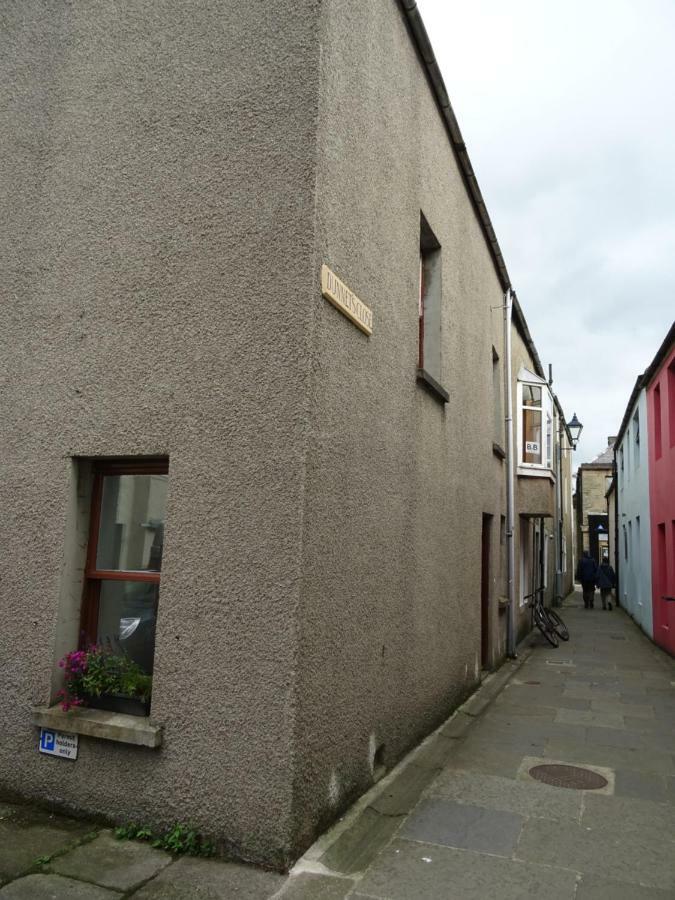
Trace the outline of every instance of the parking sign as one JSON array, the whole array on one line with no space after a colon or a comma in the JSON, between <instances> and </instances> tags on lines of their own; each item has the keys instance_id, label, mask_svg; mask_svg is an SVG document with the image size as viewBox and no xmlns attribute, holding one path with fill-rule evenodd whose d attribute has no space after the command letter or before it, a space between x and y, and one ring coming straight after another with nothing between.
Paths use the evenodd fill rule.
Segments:
<instances>
[{"instance_id":1,"label":"parking sign","mask_svg":"<svg viewBox=\"0 0 675 900\"><path fill-rule=\"evenodd\" d=\"M41 728L39 743L39 751L45 754L75 760L78 754L78 735L57 731L50 729Z\"/></svg>"}]
</instances>

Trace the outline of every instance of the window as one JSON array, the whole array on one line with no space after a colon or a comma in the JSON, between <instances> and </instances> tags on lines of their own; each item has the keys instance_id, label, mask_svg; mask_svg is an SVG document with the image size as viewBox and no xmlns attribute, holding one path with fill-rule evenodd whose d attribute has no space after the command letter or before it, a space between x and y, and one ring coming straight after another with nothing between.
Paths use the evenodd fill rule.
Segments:
<instances>
[{"instance_id":1,"label":"window","mask_svg":"<svg viewBox=\"0 0 675 900\"><path fill-rule=\"evenodd\" d=\"M519 425L520 449L520 465L544 468L552 468L553 432L553 412L551 395L545 382L539 383L518 382L520 418Z\"/></svg>"},{"instance_id":2,"label":"window","mask_svg":"<svg viewBox=\"0 0 675 900\"><path fill-rule=\"evenodd\" d=\"M90 527L85 576L85 590L82 611L82 645L94 643L111 648L113 652L128 655L150 676L153 671L155 632L163 546L168 474L168 460L149 460L134 462L102 462L95 465Z\"/></svg>"},{"instance_id":3,"label":"window","mask_svg":"<svg viewBox=\"0 0 675 900\"><path fill-rule=\"evenodd\" d=\"M623 525L624 551L624 559L627 560L628 558L628 540L626 527L627 526Z\"/></svg>"},{"instance_id":4,"label":"window","mask_svg":"<svg viewBox=\"0 0 675 900\"><path fill-rule=\"evenodd\" d=\"M418 308L418 374L421 380L427 383L446 402L449 398L447 393L441 386L441 312L442 291L441 270L441 246L422 214L420 228L420 262Z\"/></svg>"},{"instance_id":5,"label":"window","mask_svg":"<svg viewBox=\"0 0 675 900\"><path fill-rule=\"evenodd\" d=\"M675 359L670 364L667 371L667 397L669 424L669 441L670 447L675 446Z\"/></svg>"},{"instance_id":6,"label":"window","mask_svg":"<svg viewBox=\"0 0 675 900\"><path fill-rule=\"evenodd\" d=\"M639 465L640 445L640 428L639 411L636 412L633 418L633 432L634 454L634 466L636 469Z\"/></svg>"}]
</instances>

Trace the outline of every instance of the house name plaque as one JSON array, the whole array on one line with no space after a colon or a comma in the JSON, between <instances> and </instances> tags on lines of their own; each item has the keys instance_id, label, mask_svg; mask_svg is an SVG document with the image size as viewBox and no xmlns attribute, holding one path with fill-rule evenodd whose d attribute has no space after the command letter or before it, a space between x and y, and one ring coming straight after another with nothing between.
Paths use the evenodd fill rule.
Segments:
<instances>
[{"instance_id":1,"label":"house name plaque","mask_svg":"<svg viewBox=\"0 0 675 900\"><path fill-rule=\"evenodd\" d=\"M357 326L361 331L368 335L372 335L373 319L372 310L368 307L324 264L321 270L322 295Z\"/></svg>"}]
</instances>

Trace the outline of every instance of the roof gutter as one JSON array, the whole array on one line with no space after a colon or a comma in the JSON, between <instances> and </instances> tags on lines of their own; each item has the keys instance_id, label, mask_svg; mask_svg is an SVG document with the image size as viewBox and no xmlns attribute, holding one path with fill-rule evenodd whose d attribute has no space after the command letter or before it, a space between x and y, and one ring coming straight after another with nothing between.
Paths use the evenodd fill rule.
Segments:
<instances>
[{"instance_id":1,"label":"roof gutter","mask_svg":"<svg viewBox=\"0 0 675 900\"><path fill-rule=\"evenodd\" d=\"M503 293L513 289L502 252L474 171L437 62L423 21L415 0L397 0L402 12L422 63L446 128L458 166L488 247ZM538 375L545 377L544 371L517 297L513 295L513 318L532 358Z\"/></svg>"}]
</instances>

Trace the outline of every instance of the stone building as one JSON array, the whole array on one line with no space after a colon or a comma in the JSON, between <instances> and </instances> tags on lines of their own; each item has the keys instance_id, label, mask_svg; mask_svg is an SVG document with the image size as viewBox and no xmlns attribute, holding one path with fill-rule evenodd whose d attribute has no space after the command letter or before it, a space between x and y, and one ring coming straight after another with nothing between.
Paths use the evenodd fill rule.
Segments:
<instances>
[{"instance_id":1,"label":"stone building","mask_svg":"<svg viewBox=\"0 0 675 900\"><path fill-rule=\"evenodd\" d=\"M4 393L0 493L4 568L0 645L8 698L1 710L0 790L75 811L160 826L188 820L237 855L282 869L352 801L455 708L505 656L507 609L502 305L511 282L418 12L406 2L345 0L249 3L53 4L30 0L5 9L0 60L4 280L1 328ZM569 455L559 478L555 459L565 423L516 300L513 319L514 443L517 447L515 621L519 635L528 630L527 594L569 576L560 558L552 570L557 485L569 485ZM60 711L63 654L94 641L133 661L151 681L151 706L142 715L88 708ZM76 761L37 752L39 726L79 736Z\"/></svg>"},{"instance_id":2,"label":"stone building","mask_svg":"<svg viewBox=\"0 0 675 900\"><path fill-rule=\"evenodd\" d=\"M581 557L584 551L589 551L598 564L609 549L609 526L607 510L606 494L612 480L613 464L613 448L617 437L609 436L607 448L589 463L583 463L577 470L575 494L576 540L577 560Z\"/></svg>"}]
</instances>

